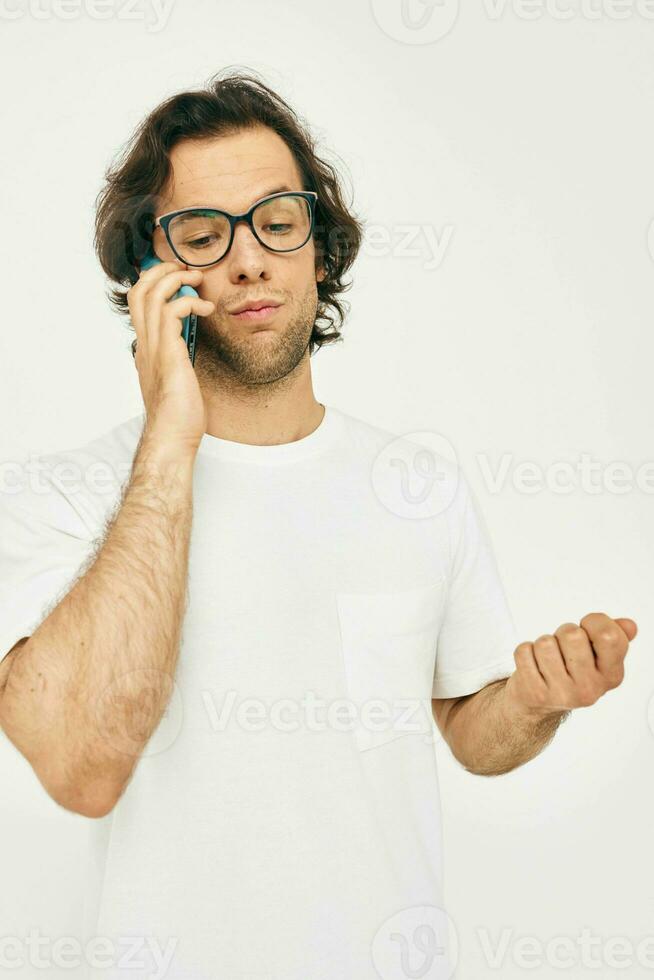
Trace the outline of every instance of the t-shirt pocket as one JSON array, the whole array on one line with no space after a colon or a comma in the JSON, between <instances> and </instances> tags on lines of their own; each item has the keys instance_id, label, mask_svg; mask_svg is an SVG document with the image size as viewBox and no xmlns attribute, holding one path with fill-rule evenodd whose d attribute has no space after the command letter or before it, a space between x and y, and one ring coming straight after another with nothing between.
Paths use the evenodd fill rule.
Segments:
<instances>
[{"instance_id":1,"label":"t-shirt pocket","mask_svg":"<svg viewBox=\"0 0 654 980\"><path fill-rule=\"evenodd\" d=\"M379 746L407 734L432 733L431 695L439 630L442 619L446 586L445 576L430 584L398 592L354 593L337 593L336 597L346 684L349 699L352 703L353 729L357 747L361 750Z\"/></svg>"}]
</instances>

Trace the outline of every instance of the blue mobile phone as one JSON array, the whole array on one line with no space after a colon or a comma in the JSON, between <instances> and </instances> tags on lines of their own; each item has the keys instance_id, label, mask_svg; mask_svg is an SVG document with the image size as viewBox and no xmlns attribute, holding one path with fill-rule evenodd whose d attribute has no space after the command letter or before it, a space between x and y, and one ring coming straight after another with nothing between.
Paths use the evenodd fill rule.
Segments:
<instances>
[{"instance_id":1,"label":"blue mobile phone","mask_svg":"<svg viewBox=\"0 0 654 980\"><path fill-rule=\"evenodd\" d=\"M197 315L193 313L182 319L182 329L181 334L187 346L192 366L195 360L196 333L197 325ZM151 248L141 262L141 270L146 270L161 262ZM188 285L183 285L173 298L176 299L183 296L199 297L197 291Z\"/></svg>"}]
</instances>

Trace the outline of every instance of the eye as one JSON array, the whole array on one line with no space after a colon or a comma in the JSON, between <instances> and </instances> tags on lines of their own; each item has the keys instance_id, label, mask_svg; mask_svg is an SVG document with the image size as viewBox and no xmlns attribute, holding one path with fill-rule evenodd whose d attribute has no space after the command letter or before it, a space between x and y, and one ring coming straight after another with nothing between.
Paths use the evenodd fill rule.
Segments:
<instances>
[{"instance_id":1,"label":"eye","mask_svg":"<svg viewBox=\"0 0 654 980\"><path fill-rule=\"evenodd\" d=\"M185 244L191 247L201 249L206 248L216 240L216 236L211 236L202 236L201 238L195 239L186 243Z\"/></svg>"}]
</instances>

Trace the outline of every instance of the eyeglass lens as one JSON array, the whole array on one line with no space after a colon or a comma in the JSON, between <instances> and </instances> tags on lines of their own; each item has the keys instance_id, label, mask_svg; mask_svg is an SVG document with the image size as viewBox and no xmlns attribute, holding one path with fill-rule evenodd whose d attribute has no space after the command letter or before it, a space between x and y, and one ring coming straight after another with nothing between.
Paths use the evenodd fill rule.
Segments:
<instances>
[{"instance_id":1,"label":"eyeglass lens","mask_svg":"<svg viewBox=\"0 0 654 980\"><path fill-rule=\"evenodd\" d=\"M217 261L226 253L230 239L230 224L226 217L211 210L184 212L173 218L169 225L170 240L181 260L188 264L203 264ZM308 200L300 196L286 195L273 198L258 205L253 215L253 222L257 235L262 243L269 248L281 252L297 249L309 240L311 224L311 212Z\"/></svg>"}]
</instances>

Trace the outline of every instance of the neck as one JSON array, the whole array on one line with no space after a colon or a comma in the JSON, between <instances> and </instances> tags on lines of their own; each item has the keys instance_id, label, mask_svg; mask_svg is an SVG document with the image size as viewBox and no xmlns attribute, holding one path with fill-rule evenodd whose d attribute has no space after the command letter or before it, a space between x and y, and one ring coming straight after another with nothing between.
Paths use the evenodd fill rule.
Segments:
<instances>
[{"instance_id":1,"label":"neck","mask_svg":"<svg viewBox=\"0 0 654 980\"><path fill-rule=\"evenodd\" d=\"M208 434L226 440L253 445L275 445L292 442L307 436L319 426L324 416L324 406L316 400L310 381L306 387L276 393L260 391L253 398L245 395L238 397L232 392L228 396L223 393L214 393L207 401L208 420L207 425Z\"/></svg>"}]
</instances>

